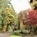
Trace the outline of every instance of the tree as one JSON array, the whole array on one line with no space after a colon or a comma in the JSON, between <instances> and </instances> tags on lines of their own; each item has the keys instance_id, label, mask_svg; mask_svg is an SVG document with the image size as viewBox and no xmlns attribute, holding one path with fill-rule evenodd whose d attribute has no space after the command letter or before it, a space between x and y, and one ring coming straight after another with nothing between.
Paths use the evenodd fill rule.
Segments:
<instances>
[{"instance_id":1,"label":"tree","mask_svg":"<svg viewBox=\"0 0 37 37\"><path fill-rule=\"evenodd\" d=\"M27 18L25 23L31 25L36 25L37 23L37 10L31 10L27 12L29 13L29 14Z\"/></svg>"},{"instance_id":2,"label":"tree","mask_svg":"<svg viewBox=\"0 0 37 37\"><path fill-rule=\"evenodd\" d=\"M3 10L4 11L8 4L8 1L7 3L8 0L0 0L0 27L1 25L2 26L2 22L3 18L1 14L2 14ZM1 27L1 28L2 28L2 27Z\"/></svg>"},{"instance_id":3,"label":"tree","mask_svg":"<svg viewBox=\"0 0 37 37\"><path fill-rule=\"evenodd\" d=\"M6 31L8 26L11 25L9 26L16 25L17 24L16 19L17 19L16 14L12 5L11 6L10 0L0 0L1 1L0 4L1 2L0 7L1 7L0 10L0 24L2 28L2 31Z\"/></svg>"},{"instance_id":4,"label":"tree","mask_svg":"<svg viewBox=\"0 0 37 37\"><path fill-rule=\"evenodd\" d=\"M21 10L19 14L18 15L18 21L20 28L21 30L22 28L22 30L26 28L25 23L24 25L24 21L25 21L27 17L27 12L29 11L24 10L22 12Z\"/></svg>"}]
</instances>

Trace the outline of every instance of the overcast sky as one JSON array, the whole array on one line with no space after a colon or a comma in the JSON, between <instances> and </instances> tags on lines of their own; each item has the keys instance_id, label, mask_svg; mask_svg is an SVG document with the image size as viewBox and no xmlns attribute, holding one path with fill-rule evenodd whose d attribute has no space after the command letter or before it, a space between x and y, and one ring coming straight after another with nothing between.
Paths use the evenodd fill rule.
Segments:
<instances>
[{"instance_id":1,"label":"overcast sky","mask_svg":"<svg viewBox=\"0 0 37 37\"><path fill-rule=\"evenodd\" d=\"M11 2L16 12L17 13L18 13L22 10L27 10L25 9L31 8L31 7L28 2L28 0L11 0Z\"/></svg>"}]
</instances>

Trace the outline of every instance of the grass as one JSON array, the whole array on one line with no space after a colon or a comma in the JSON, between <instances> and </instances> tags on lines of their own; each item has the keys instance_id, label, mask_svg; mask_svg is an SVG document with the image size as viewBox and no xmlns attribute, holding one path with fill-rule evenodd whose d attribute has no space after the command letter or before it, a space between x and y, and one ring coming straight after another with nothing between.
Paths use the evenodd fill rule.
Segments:
<instances>
[{"instance_id":1,"label":"grass","mask_svg":"<svg viewBox=\"0 0 37 37\"><path fill-rule=\"evenodd\" d=\"M21 37L23 36L17 35L12 35L9 37Z\"/></svg>"}]
</instances>

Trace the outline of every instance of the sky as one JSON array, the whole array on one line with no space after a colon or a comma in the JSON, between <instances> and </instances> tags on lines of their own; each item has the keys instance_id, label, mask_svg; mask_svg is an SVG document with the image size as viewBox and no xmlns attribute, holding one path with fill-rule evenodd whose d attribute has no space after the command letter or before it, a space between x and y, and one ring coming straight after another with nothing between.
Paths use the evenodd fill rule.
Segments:
<instances>
[{"instance_id":1,"label":"sky","mask_svg":"<svg viewBox=\"0 0 37 37\"><path fill-rule=\"evenodd\" d=\"M22 10L28 10L26 9L31 8L30 4L29 6L29 1L31 0L27 1L29 0L11 0L11 4L13 5L14 9L17 14Z\"/></svg>"}]
</instances>

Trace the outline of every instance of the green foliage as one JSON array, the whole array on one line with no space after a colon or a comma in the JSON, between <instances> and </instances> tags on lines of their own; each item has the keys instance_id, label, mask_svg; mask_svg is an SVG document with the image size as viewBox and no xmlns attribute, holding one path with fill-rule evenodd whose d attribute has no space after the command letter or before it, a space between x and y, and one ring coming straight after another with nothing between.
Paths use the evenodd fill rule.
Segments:
<instances>
[{"instance_id":1,"label":"green foliage","mask_svg":"<svg viewBox=\"0 0 37 37\"><path fill-rule=\"evenodd\" d=\"M6 31L6 30L9 26L12 27L13 27L14 24L14 26L17 25L17 14L16 14L14 9L10 2L10 0L0 0L0 30L2 27L2 32L3 30ZM10 29L10 28L9 27L9 29Z\"/></svg>"}]
</instances>

